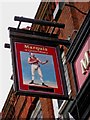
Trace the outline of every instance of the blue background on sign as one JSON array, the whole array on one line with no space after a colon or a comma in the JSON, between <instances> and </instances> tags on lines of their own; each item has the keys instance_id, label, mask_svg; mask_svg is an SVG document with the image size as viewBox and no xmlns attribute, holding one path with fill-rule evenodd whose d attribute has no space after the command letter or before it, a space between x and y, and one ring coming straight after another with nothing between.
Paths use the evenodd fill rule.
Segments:
<instances>
[{"instance_id":1,"label":"blue background on sign","mask_svg":"<svg viewBox=\"0 0 90 120\"><path fill-rule=\"evenodd\" d=\"M47 60L48 60L48 63L43 65L40 64L41 69L43 76L43 81L48 85L52 87L57 88L57 85L55 71L54 66L53 59L52 55L41 54L35 53L34 52L35 56L36 57L42 61L43 62ZM31 71L31 66L28 62L28 57L30 57L29 52L22 52L21 50L20 54L21 62L22 69L23 83L25 84L29 84L29 82L30 82L32 78ZM41 84L40 78L37 71L35 71L35 83L37 83Z\"/></svg>"}]
</instances>

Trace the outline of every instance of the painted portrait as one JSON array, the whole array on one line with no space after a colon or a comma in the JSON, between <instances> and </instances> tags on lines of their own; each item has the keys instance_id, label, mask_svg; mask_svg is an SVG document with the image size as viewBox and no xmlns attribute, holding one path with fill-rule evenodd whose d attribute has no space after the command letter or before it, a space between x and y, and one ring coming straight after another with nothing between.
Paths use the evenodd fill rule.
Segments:
<instances>
[{"instance_id":1,"label":"painted portrait","mask_svg":"<svg viewBox=\"0 0 90 120\"><path fill-rule=\"evenodd\" d=\"M25 52L21 51L20 53L21 63L22 68L23 84L33 85L31 84L39 86L43 85L47 85L45 86L49 87L57 88L56 76L54 66L53 57L52 55L42 54L29 52ZM29 58L30 60L33 55L37 61L30 64L29 64L28 60ZM33 80L33 84L32 82ZM43 83L45 84L42 84Z\"/></svg>"}]
</instances>

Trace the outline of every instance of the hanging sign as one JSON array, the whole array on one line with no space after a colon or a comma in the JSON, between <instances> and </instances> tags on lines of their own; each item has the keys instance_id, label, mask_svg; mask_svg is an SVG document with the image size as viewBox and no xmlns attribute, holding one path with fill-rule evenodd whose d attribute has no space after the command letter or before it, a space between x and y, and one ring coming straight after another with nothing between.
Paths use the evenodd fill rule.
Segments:
<instances>
[{"instance_id":1,"label":"hanging sign","mask_svg":"<svg viewBox=\"0 0 90 120\"><path fill-rule=\"evenodd\" d=\"M34 35L33 32L26 30L17 30L13 28L9 28L10 32L11 50L12 54L14 78L15 86L17 94L22 94L26 95L46 97L53 98L58 98L67 99L67 91L66 87L64 74L60 57L60 51L59 44L55 41L51 40L54 38L48 36L47 38L46 34L40 36L40 32L38 35L34 32Z\"/></svg>"}]
</instances>

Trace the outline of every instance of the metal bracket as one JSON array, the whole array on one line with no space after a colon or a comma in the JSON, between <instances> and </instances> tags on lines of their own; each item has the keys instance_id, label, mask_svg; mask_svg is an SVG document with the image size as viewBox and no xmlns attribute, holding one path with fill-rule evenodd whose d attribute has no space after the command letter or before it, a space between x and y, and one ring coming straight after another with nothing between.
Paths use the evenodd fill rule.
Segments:
<instances>
[{"instance_id":1,"label":"metal bracket","mask_svg":"<svg viewBox=\"0 0 90 120\"><path fill-rule=\"evenodd\" d=\"M15 21L19 21L19 23L17 29L19 29L21 24L21 22L26 22L35 24L39 24L43 26L43 25L46 26L50 26L54 27L52 32L51 33L52 35L56 27L60 28L64 28L65 26L65 24L54 22L43 20L36 19L32 19L28 18L15 16L14 19ZM58 43L60 43L62 45L66 46L68 49L70 45L70 41L67 40L57 39ZM6 43L5 43L4 47L6 48L10 48L10 44Z\"/></svg>"},{"instance_id":2,"label":"metal bracket","mask_svg":"<svg viewBox=\"0 0 90 120\"><path fill-rule=\"evenodd\" d=\"M15 16L14 19L15 21L19 21L19 24L17 28L19 29L21 22L25 22L29 23L38 24L45 26L50 26L54 27L63 28L65 27L65 24L53 22L49 21L36 19L32 19L28 18Z\"/></svg>"}]
</instances>

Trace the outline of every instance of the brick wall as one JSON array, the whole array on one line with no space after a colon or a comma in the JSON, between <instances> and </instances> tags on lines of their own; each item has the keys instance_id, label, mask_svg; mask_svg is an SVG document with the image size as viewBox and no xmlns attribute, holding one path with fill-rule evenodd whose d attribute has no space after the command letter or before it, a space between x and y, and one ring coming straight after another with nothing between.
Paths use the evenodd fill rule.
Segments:
<instances>
[{"instance_id":1,"label":"brick wall","mask_svg":"<svg viewBox=\"0 0 90 120\"><path fill-rule=\"evenodd\" d=\"M69 37L67 36L72 36L72 35L74 31L74 30L78 30L79 29L81 25L84 20L84 18L87 16L83 14L79 12L79 11L72 7L65 5L60 16L60 17L57 22L62 23L66 24L65 25L65 28L63 29L61 29L61 31L59 35L59 38L67 39ZM90 7L90 5L87 1L87 3L84 2L84 3L75 2L77 3L65 3L76 7L79 9L79 10L84 12L87 13Z\"/></svg>"},{"instance_id":2,"label":"brick wall","mask_svg":"<svg viewBox=\"0 0 90 120\"><path fill-rule=\"evenodd\" d=\"M41 106L42 108L43 118L46 119L54 120L54 113L52 104L52 100L50 99L44 98L40 98Z\"/></svg>"},{"instance_id":3,"label":"brick wall","mask_svg":"<svg viewBox=\"0 0 90 120\"><path fill-rule=\"evenodd\" d=\"M82 11L82 12L87 13L87 12L90 8L90 2L80 2L82 3L76 2L78 3L74 3L75 6ZM85 15L81 13L76 10L76 14L78 19L79 26L79 28L84 20L85 16Z\"/></svg>"}]
</instances>

